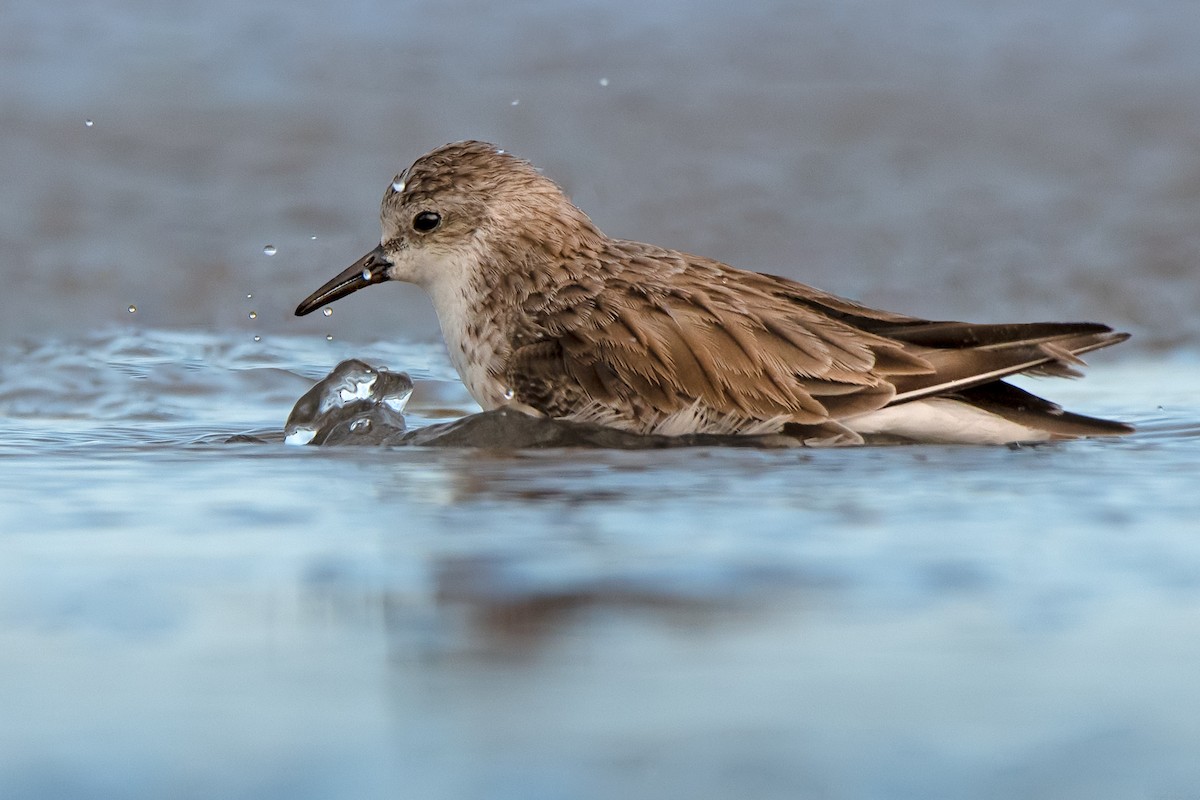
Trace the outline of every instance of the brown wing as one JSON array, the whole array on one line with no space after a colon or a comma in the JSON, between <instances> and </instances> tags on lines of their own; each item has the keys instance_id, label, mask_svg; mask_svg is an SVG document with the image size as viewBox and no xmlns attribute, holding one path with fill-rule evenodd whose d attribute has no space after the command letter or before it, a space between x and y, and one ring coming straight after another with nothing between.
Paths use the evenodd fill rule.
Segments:
<instances>
[{"instance_id":1,"label":"brown wing","mask_svg":"<svg viewBox=\"0 0 1200 800\"><path fill-rule=\"evenodd\" d=\"M783 419L802 425L817 425L862 414L894 403L974 387L1022 370L1071 375L1075 354L1120 341L1124 336L1092 323L1041 323L1025 325L979 325L931 321L870 309L783 278L742 271L705 259L628 242L614 242L609 264L622 264L621 269L585 283L585 277L550 296L542 294L528 311L541 335L513 351L506 377L520 400L553 416L567 416L595 402L647 423L698 404L713 414L752 421Z\"/></svg>"},{"instance_id":2,"label":"brown wing","mask_svg":"<svg viewBox=\"0 0 1200 800\"><path fill-rule=\"evenodd\" d=\"M572 284L550 297L538 296L539 306L528 310L545 336L513 351L506 377L522 401L555 416L564 416L594 401L641 418L674 413L699 404L715 414L755 420L782 418L801 424L817 424L882 407L894 396L893 380L900 376L932 372L931 366L900 343L863 331L820 310L772 293L773 280L702 259L642 247L638 251L621 253L624 270L590 285Z\"/></svg>"}]
</instances>

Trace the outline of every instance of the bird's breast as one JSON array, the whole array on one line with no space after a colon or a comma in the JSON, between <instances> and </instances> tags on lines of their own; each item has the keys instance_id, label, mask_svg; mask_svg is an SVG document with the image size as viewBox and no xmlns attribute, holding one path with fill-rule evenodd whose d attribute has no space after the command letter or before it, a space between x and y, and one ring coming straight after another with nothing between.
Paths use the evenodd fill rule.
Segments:
<instances>
[{"instance_id":1,"label":"bird's breast","mask_svg":"<svg viewBox=\"0 0 1200 800\"><path fill-rule=\"evenodd\" d=\"M511 391L503 383L504 364L508 352L505 320L506 316L496 304L494 294L467 288L448 292L430 291L443 337L451 362L471 396L486 411L506 405L511 399Z\"/></svg>"}]
</instances>

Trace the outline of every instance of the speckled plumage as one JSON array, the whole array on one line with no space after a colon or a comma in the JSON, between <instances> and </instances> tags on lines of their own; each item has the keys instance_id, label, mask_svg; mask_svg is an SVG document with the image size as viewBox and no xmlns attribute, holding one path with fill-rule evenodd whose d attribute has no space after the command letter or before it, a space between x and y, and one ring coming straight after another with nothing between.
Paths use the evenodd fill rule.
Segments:
<instances>
[{"instance_id":1,"label":"speckled plumage","mask_svg":"<svg viewBox=\"0 0 1200 800\"><path fill-rule=\"evenodd\" d=\"M807 441L856 442L866 433L945 441L1010 441L1124 433L1127 425L1070 414L999 379L1019 372L1074 376L1079 354L1128 338L1094 322L991 325L930 321L865 307L787 279L737 269L714 260L604 235L553 183L528 163L489 144L470 141L444 145L419 159L389 185L382 202L381 245L320 289L296 309L301 315L371 283L397 279L421 285L432 298L451 358L470 393L486 409L509 405L554 417L592 421L639 433L788 433Z\"/></svg>"}]
</instances>

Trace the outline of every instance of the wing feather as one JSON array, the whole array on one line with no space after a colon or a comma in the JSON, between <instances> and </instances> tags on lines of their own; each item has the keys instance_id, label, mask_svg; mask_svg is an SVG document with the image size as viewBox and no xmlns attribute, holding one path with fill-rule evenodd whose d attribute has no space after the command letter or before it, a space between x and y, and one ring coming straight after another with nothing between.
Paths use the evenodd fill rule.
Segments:
<instances>
[{"instance_id":1,"label":"wing feather","mask_svg":"<svg viewBox=\"0 0 1200 800\"><path fill-rule=\"evenodd\" d=\"M521 402L555 416L586 416L647 433L686 421L698 430L760 430L764 424L778 421L800 426L821 426L902 402L987 385L1015 372L1073 375L1080 353L1120 341L1124 336L1094 323L1047 323L984 325L926 320L870 309L782 278L742 271L710 260L633 243L614 241L598 280L585 285L576 280L559 291L545 289L526 303L533 342L514 347L505 375Z\"/></svg>"}]
</instances>

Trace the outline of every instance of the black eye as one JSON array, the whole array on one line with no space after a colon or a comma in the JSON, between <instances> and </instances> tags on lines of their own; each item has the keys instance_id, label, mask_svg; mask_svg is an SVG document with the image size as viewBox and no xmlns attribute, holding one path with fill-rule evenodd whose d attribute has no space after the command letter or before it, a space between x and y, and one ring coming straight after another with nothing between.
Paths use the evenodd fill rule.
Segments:
<instances>
[{"instance_id":1,"label":"black eye","mask_svg":"<svg viewBox=\"0 0 1200 800\"><path fill-rule=\"evenodd\" d=\"M412 224L414 229L419 232L428 232L433 230L441 223L441 215L432 211L420 211L414 218Z\"/></svg>"}]
</instances>

